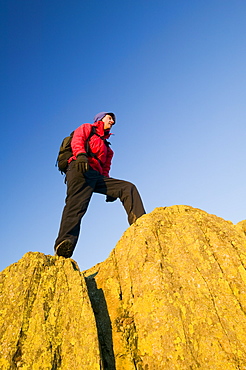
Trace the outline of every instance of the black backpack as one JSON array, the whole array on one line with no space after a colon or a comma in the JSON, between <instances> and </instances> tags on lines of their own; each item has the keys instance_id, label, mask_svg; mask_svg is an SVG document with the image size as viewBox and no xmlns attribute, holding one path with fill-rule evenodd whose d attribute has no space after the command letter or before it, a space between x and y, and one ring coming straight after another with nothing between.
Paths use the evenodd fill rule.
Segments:
<instances>
[{"instance_id":1,"label":"black backpack","mask_svg":"<svg viewBox=\"0 0 246 370\"><path fill-rule=\"evenodd\" d=\"M66 172L68 165L68 159L73 156L71 145L71 142L73 137L74 131L69 135L70 136L64 138L61 144L56 163L56 165L58 169L62 174L66 173ZM98 134L96 132L96 127L92 126L90 134L86 140L86 144L85 146L87 155L90 156L95 157L95 155L94 154L90 152L89 141L90 139L94 134L100 137L108 147L110 144L107 140L103 138Z\"/></svg>"}]
</instances>

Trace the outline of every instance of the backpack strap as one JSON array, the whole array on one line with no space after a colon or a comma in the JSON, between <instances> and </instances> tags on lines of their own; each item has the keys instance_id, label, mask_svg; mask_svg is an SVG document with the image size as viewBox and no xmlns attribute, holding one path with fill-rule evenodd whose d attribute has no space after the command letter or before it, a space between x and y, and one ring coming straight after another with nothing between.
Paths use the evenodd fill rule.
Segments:
<instances>
[{"instance_id":1,"label":"backpack strap","mask_svg":"<svg viewBox=\"0 0 246 370\"><path fill-rule=\"evenodd\" d=\"M92 156L89 154L92 154L90 150L89 141L91 137L95 134L97 133L95 132L96 130L95 126L92 126L91 131L87 139L86 138L85 147L87 155Z\"/></svg>"}]
</instances>

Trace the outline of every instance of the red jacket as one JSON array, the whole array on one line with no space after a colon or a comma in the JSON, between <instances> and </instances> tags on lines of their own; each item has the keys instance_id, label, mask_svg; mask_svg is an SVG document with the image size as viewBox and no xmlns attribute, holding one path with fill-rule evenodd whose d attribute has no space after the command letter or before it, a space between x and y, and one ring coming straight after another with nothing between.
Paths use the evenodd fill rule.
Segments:
<instances>
[{"instance_id":1,"label":"red jacket","mask_svg":"<svg viewBox=\"0 0 246 370\"><path fill-rule=\"evenodd\" d=\"M101 136L93 135L89 140L89 144L91 152L96 155L93 157L88 156L89 165L95 170L104 176L109 177L109 172L111 165L112 158L114 153L110 147L106 145L103 139L108 139L111 134L104 132L104 122L98 121L93 124L86 123L80 126L75 130L71 143L73 153L73 157L68 160L69 164L72 160L76 160L76 156L80 153L86 153L86 140L89 136L91 132L92 126L96 126L96 133Z\"/></svg>"}]
</instances>

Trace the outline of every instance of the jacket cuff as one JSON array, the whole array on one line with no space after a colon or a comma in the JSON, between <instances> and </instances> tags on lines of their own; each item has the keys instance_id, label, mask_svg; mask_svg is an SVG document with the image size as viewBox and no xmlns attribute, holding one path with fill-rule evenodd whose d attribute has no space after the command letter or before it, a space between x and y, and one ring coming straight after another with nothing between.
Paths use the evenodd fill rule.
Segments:
<instances>
[{"instance_id":1,"label":"jacket cuff","mask_svg":"<svg viewBox=\"0 0 246 370\"><path fill-rule=\"evenodd\" d=\"M82 156L82 155L87 157L87 153L80 153L75 156L77 157Z\"/></svg>"}]
</instances>

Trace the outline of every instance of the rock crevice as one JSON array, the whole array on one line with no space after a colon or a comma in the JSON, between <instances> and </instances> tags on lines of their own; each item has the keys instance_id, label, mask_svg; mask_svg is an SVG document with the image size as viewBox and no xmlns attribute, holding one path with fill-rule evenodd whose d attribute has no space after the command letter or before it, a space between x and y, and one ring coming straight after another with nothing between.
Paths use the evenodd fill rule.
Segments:
<instances>
[{"instance_id":1,"label":"rock crevice","mask_svg":"<svg viewBox=\"0 0 246 370\"><path fill-rule=\"evenodd\" d=\"M107 305L104 294L102 289L98 289L96 284L95 277L97 273L95 273L85 278L86 283L88 291L88 294L94 314L96 323L99 344L101 357L104 370L110 369L111 370L116 370L115 359L113 348L112 329L112 325L110 319Z\"/></svg>"}]
</instances>

